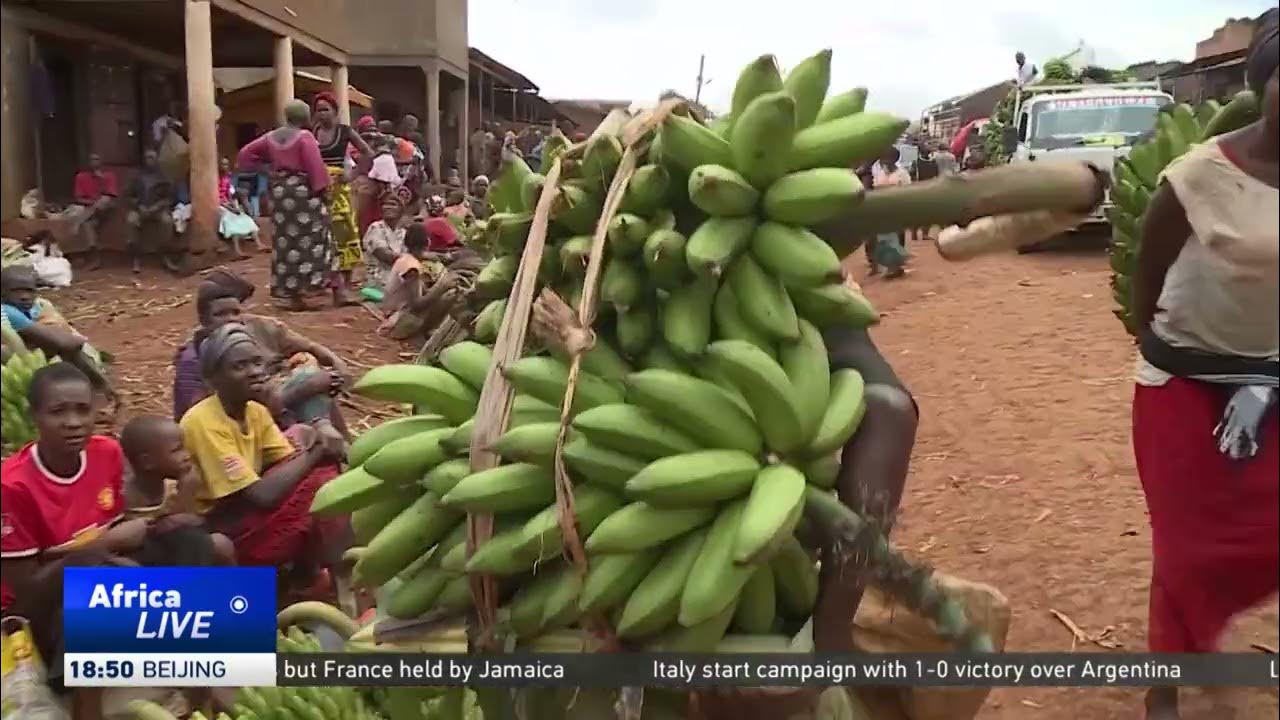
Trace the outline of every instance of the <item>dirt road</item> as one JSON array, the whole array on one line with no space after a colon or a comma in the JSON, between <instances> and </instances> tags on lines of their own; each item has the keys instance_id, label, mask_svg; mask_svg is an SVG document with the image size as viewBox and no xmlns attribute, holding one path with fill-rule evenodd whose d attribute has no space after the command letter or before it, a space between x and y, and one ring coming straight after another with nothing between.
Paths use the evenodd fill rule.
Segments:
<instances>
[{"instance_id":1,"label":"dirt road","mask_svg":"<svg viewBox=\"0 0 1280 720\"><path fill-rule=\"evenodd\" d=\"M864 289L886 315L874 337L918 398L922 415L913 471L894 540L909 553L951 574L993 585L1008 596L1014 611L1008 649L1022 651L1107 650L1103 646L1077 643L1054 610L1117 650L1143 650L1149 564L1149 528L1128 442L1133 347L1111 314L1105 258L1099 252L1001 256L948 265L920 244L911 275L899 281L865 280ZM117 376L126 399L137 410L168 412L173 350L195 323L190 293L197 280L174 281L153 271L136 279L119 269L88 275L55 301L97 345L117 354ZM980 717L984 720L1124 720L1140 717L1140 696L1135 690L1009 689L996 691ZM360 308L287 315L294 328L337 349L360 367L394 360L403 351L373 336L374 319ZM1275 603L1241 621L1227 646L1246 651L1252 643L1277 646L1277 615ZM1275 717L1278 709L1274 692L1236 693L1242 719ZM265 256L240 264L261 287L255 311L268 312ZM364 407L347 409L353 424L378 420ZM1210 718L1203 697L1193 697L1188 716Z\"/></svg>"}]
</instances>

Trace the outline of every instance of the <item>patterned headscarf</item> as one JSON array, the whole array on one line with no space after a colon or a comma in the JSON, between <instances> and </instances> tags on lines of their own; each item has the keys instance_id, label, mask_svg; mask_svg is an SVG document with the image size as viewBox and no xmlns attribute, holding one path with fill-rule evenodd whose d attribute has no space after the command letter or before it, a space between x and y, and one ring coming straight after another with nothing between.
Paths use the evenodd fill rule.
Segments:
<instances>
[{"instance_id":1,"label":"patterned headscarf","mask_svg":"<svg viewBox=\"0 0 1280 720\"><path fill-rule=\"evenodd\" d=\"M199 354L201 373L206 378L212 377L217 371L228 353L234 348L244 344L258 344L242 323L229 323L216 329L200 344Z\"/></svg>"}]
</instances>

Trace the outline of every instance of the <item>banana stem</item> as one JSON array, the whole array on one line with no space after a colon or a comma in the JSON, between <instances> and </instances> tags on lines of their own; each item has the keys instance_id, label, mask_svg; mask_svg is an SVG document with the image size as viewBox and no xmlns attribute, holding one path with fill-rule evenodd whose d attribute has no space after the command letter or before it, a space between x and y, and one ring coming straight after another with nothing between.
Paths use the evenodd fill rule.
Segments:
<instances>
[{"instance_id":1,"label":"banana stem","mask_svg":"<svg viewBox=\"0 0 1280 720\"><path fill-rule=\"evenodd\" d=\"M993 643L986 632L968 620L962 604L941 587L933 576L931 569L913 564L889 545L887 538L857 513L831 494L809 486L806 490L805 514L838 552L847 552L846 548L855 548L863 554L874 573L880 588L910 609L932 620L941 635L970 652L994 652Z\"/></svg>"},{"instance_id":2,"label":"banana stem","mask_svg":"<svg viewBox=\"0 0 1280 720\"><path fill-rule=\"evenodd\" d=\"M842 257L855 249L862 238L879 233L922 227L964 225L980 217L1047 210L1088 214L1103 198L1108 177L1088 163L1069 161L1041 161L1010 164L962 175L952 175L910 185L883 188L866 193L862 201L850 207L846 213L815 228L816 232L830 243Z\"/></svg>"}]
</instances>

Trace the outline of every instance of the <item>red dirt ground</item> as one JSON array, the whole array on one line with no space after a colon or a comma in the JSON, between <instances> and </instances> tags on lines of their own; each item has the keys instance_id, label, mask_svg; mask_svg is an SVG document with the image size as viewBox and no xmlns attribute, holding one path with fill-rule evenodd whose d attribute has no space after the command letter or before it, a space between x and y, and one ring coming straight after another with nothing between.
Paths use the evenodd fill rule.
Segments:
<instances>
[{"instance_id":1,"label":"red dirt ground","mask_svg":"<svg viewBox=\"0 0 1280 720\"><path fill-rule=\"evenodd\" d=\"M1130 652L1143 650L1150 561L1148 523L1128 441L1133 346L1111 313L1106 260L1100 252L1001 255L953 265L940 260L928 245L917 244L911 275L895 282L855 275L885 316L874 337L918 398L922 415L913 468L894 540L910 554L952 574L993 585L1007 595L1014 611L1007 649L1019 651L1071 651L1076 644L1068 628L1050 612L1055 609L1092 635L1111 629L1105 639ZM195 321L191 293L198 277L175 281L153 270L135 277L120 269L80 276L74 288L55 294L58 305L97 346L117 354L116 377L130 411L169 412L172 355ZM1131 689L996 689L980 716L981 720L1127 720L1141 717L1141 694ZM294 328L349 357L357 370L416 350L395 346L373 335L376 320L362 308L285 315ZM1277 611L1275 601L1242 619L1226 645L1247 652L1253 644L1277 647ZM1248 691L1229 695L1244 720L1277 717L1276 692ZM236 267L260 285L256 312L275 313L266 297L266 257L256 257ZM1186 702L1187 718L1220 718L1197 693ZM361 405L346 408L354 429L379 409Z\"/></svg>"}]
</instances>

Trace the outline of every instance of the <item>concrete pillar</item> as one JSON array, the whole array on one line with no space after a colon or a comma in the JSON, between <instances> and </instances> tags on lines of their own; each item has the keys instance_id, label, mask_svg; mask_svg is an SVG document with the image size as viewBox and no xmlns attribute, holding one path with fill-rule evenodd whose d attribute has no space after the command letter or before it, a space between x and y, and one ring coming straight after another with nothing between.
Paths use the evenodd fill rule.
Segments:
<instances>
[{"instance_id":1,"label":"concrete pillar","mask_svg":"<svg viewBox=\"0 0 1280 720\"><path fill-rule=\"evenodd\" d=\"M274 49L274 97L277 122L284 123L284 107L295 98L292 39L288 36L276 38Z\"/></svg>"},{"instance_id":2,"label":"concrete pillar","mask_svg":"<svg viewBox=\"0 0 1280 720\"><path fill-rule=\"evenodd\" d=\"M470 177L468 162L469 147L468 94L468 81L463 78L461 86L453 91L450 102L452 106L457 127L458 164L460 176L466 181Z\"/></svg>"},{"instance_id":3,"label":"concrete pillar","mask_svg":"<svg viewBox=\"0 0 1280 720\"><path fill-rule=\"evenodd\" d=\"M347 65L337 65L332 68L332 91L338 104L338 119L340 123L350 125L351 119L349 92L349 74Z\"/></svg>"},{"instance_id":4,"label":"concrete pillar","mask_svg":"<svg viewBox=\"0 0 1280 720\"><path fill-rule=\"evenodd\" d=\"M442 178L441 170L440 115L440 71L437 61L432 60L422 68L426 79L426 124L425 137L429 147L427 161L437 181Z\"/></svg>"},{"instance_id":5,"label":"concrete pillar","mask_svg":"<svg viewBox=\"0 0 1280 720\"><path fill-rule=\"evenodd\" d=\"M185 0L185 51L187 86L190 177L189 178L192 216L188 229L188 244L193 254L200 254L214 249L219 213L218 190L218 167L216 129L216 113L209 0Z\"/></svg>"}]
</instances>

